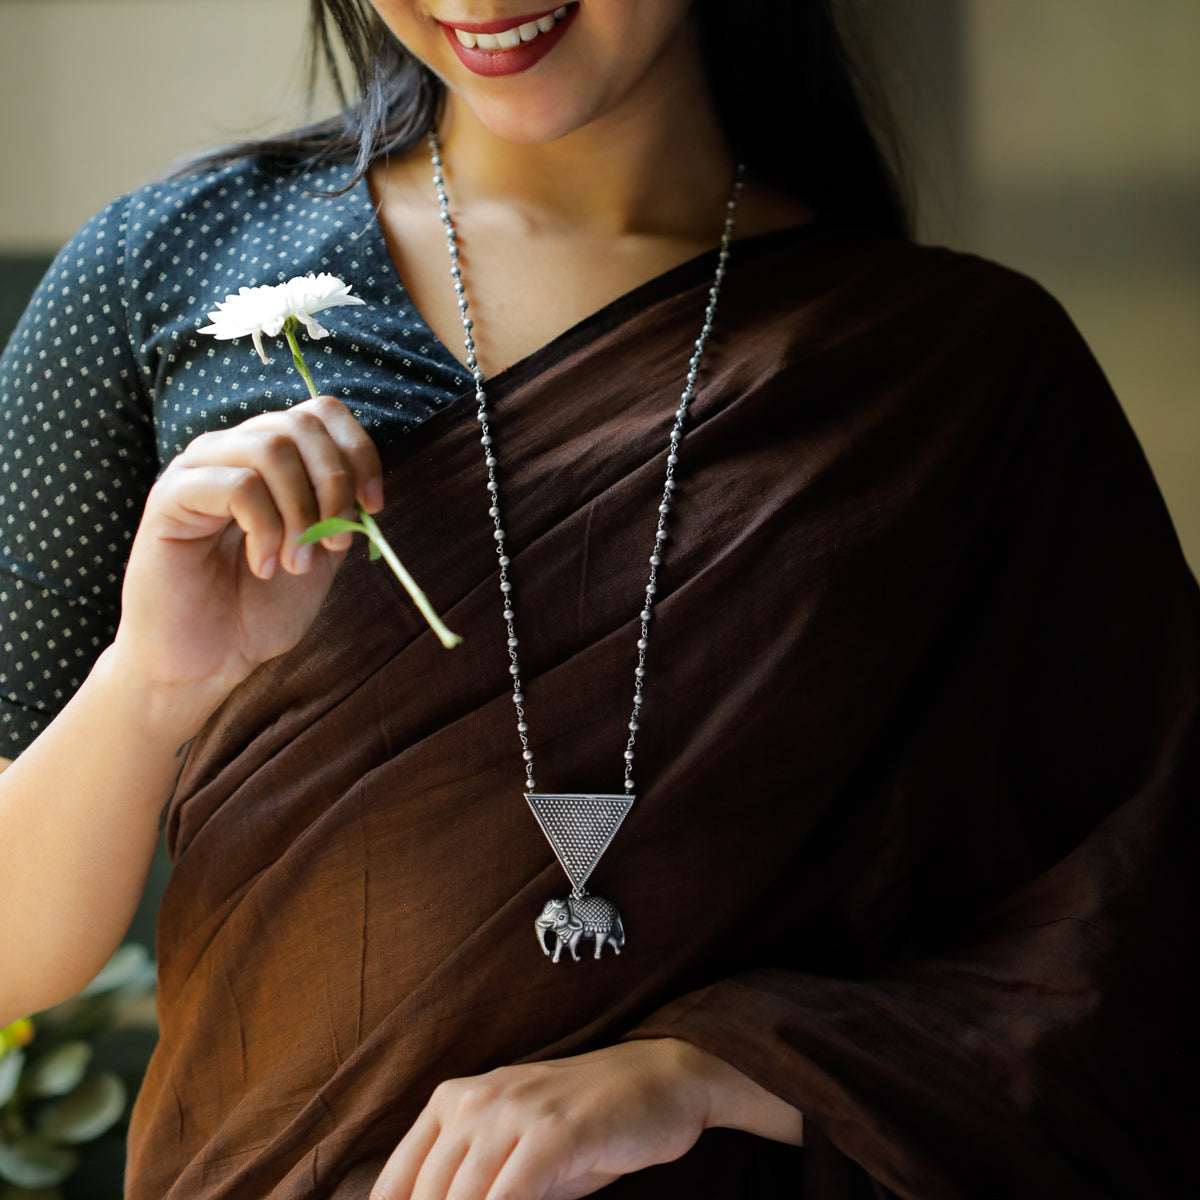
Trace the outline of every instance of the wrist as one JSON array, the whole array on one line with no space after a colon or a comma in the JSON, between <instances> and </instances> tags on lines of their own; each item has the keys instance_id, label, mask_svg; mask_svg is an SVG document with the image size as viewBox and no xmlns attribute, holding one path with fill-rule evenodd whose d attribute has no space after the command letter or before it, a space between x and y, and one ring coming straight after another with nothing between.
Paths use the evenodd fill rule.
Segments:
<instances>
[{"instance_id":1,"label":"wrist","mask_svg":"<svg viewBox=\"0 0 1200 1200\"><path fill-rule=\"evenodd\" d=\"M208 681L185 683L158 680L140 670L137 662L124 654L118 641L105 648L97 660L85 684L88 689L102 694L106 704L112 705L113 714L128 721L149 744L168 746L173 750L183 742L194 736L225 698L231 689L218 682Z\"/></svg>"},{"instance_id":2,"label":"wrist","mask_svg":"<svg viewBox=\"0 0 1200 1200\"><path fill-rule=\"evenodd\" d=\"M664 1052L669 1053L689 1091L694 1091L700 1106L704 1128L727 1128L738 1129L777 1141L798 1145L803 1143L803 1117L798 1109L760 1085L726 1061L694 1044L675 1037L657 1039L664 1044Z\"/></svg>"}]
</instances>

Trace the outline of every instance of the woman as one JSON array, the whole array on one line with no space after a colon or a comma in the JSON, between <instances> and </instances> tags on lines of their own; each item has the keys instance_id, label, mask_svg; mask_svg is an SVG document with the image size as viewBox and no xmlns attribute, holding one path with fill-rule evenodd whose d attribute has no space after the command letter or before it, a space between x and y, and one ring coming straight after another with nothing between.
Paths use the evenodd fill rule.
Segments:
<instances>
[{"instance_id":1,"label":"woman","mask_svg":"<svg viewBox=\"0 0 1200 1200\"><path fill-rule=\"evenodd\" d=\"M4 359L10 472L41 480L36 526L12 518L8 708L21 758L3 775L3 962L0 1022L71 993L105 960L129 921L163 818L176 866L159 921L161 1042L131 1129L130 1196L435 1198L683 1195L1166 1196L1187 1125L1193 893L1180 857L1196 830L1198 598L1140 454L1092 360L1057 307L1029 283L983 263L913 247L849 82L826 6L587 0L539 13L464 2L321 3L356 47L365 100L349 136L329 126L125 198L97 218L53 268ZM268 366L196 332L224 293L309 271L342 275L365 300L310 357L327 398L295 406L283 354ZM361 505L379 521L466 643L448 656L345 534L305 549L301 531ZM57 717L54 666L104 646L116 567L136 523L115 638ZM778 49L802 68L785 148L762 115L797 88L763 67ZM590 872L621 910L576 910ZM78 448L88 463L86 488L66 468Z\"/></svg>"}]
</instances>

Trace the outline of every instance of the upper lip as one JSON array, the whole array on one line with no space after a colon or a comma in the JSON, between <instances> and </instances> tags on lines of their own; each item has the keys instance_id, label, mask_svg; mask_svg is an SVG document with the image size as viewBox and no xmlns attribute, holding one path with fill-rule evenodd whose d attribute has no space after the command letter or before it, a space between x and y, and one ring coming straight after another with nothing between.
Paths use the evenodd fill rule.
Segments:
<instances>
[{"instance_id":1,"label":"upper lip","mask_svg":"<svg viewBox=\"0 0 1200 1200\"><path fill-rule=\"evenodd\" d=\"M466 22L446 20L439 22L454 29L458 29L470 34L491 34L498 33L552 14L565 4L559 3L548 8L529 14L501 18L480 22Z\"/></svg>"}]
</instances>

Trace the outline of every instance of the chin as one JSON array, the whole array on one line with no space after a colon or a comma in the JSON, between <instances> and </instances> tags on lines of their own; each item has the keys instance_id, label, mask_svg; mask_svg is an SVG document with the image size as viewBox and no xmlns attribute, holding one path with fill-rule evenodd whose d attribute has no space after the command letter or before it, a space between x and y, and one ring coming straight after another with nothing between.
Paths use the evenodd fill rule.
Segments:
<instances>
[{"instance_id":1,"label":"chin","mask_svg":"<svg viewBox=\"0 0 1200 1200\"><path fill-rule=\"evenodd\" d=\"M533 98L525 96L519 102L491 98L473 103L462 97L476 119L495 137L515 145L537 145L552 142L564 137L588 123L589 116L580 112L573 106L549 97Z\"/></svg>"}]
</instances>

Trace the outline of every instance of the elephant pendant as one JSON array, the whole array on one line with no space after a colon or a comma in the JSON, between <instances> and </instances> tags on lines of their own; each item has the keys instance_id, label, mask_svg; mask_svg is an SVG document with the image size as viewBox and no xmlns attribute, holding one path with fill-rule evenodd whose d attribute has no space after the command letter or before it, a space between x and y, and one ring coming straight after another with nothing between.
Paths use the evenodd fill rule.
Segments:
<instances>
[{"instance_id":1,"label":"elephant pendant","mask_svg":"<svg viewBox=\"0 0 1200 1200\"><path fill-rule=\"evenodd\" d=\"M580 961L579 944L584 938L594 941L594 958L599 959L606 943L611 945L618 955L625 944L625 935L620 915L615 906L604 897L584 892L557 899L549 900L535 922L535 934L545 954L551 956L551 946L547 941L548 934L553 940L552 962L558 963L564 945L568 948L574 961Z\"/></svg>"}]
</instances>

